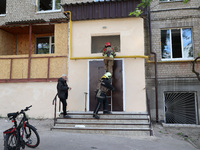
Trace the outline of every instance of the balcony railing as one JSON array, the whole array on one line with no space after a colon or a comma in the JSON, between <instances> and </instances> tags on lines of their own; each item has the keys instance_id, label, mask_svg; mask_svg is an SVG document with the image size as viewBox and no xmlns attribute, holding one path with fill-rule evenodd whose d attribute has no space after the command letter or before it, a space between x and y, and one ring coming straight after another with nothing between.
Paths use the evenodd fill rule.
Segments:
<instances>
[{"instance_id":1,"label":"balcony railing","mask_svg":"<svg viewBox=\"0 0 200 150\"><path fill-rule=\"evenodd\" d=\"M24 82L33 81L37 82L42 81L56 81L58 77L62 74L67 72L67 62L68 56L66 55L31 55L31 57L28 56L30 55L8 55L4 56L0 56L0 69L1 67L0 76L0 83L11 82Z\"/></svg>"}]
</instances>

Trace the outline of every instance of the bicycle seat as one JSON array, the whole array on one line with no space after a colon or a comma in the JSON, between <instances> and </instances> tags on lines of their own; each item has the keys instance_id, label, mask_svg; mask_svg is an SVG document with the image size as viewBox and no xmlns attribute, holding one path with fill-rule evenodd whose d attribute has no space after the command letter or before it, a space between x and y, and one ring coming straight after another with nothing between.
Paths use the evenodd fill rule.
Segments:
<instances>
[{"instance_id":1,"label":"bicycle seat","mask_svg":"<svg viewBox=\"0 0 200 150\"><path fill-rule=\"evenodd\" d=\"M18 113L8 113L7 115L9 119L11 117L16 118L18 114Z\"/></svg>"}]
</instances>

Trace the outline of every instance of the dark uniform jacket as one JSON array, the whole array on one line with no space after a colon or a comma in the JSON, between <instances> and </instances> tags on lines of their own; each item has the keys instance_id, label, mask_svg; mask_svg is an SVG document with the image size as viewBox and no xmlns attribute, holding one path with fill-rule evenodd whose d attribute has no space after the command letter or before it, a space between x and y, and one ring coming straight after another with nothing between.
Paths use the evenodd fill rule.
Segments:
<instances>
[{"instance_id":1,"label":"dark uniform jacket","mask_svg":"<svg viewBox=\"0 0 200 150\"><path fill-rule=\"evenodd\" d=\"M105 99L106 98L106 94L108 90L109 90L113 91L114 89L115 88L111 85L111 81L108 79L101 79L99 85L99 87L97 91L96 97L100 99Z\"/></svg>"},{"instance_id":2,"label":"dark uniform jacket","mask_svg":"<svg viewBox=\"0 0 200 150\"><path fill-rule=\"evenodd\" d=\"M67 84L66 81L66 79L65 81L62 77L58 79L57 89L58 95L59 98L62 99L67 99L68 97L68 89L69 89Z\"/></svg>"}]
</instances>

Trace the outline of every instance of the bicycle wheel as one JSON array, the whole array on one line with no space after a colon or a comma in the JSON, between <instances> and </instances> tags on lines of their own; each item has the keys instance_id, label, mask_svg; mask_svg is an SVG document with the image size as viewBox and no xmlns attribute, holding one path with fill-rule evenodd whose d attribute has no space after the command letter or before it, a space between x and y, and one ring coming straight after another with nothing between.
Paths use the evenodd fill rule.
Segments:
<instances>
[{"instance_id":1,"label":"bicycle wheel","mask_svg":"<svg viewBox=\"0 0 200 150\"><path fill-rule=\"evenodd\" d=\"M34 148L38 146L40 142L40 140L39 135L34 127L28 124L25 125L24 133L24 137L23 139L26 145L27 146L31 148Z\"/></svg>"},{"instance_id":2,"label":"bicycle wheel","mask_svg":"<svg viewBox=\"0 0 200 150\"><path fill-rule=\"evenodd\" d=\"M6 134L4 141L4 150L20 150L20 149L17 145L17 141L18 141L16 132L8 134Z\"/></svg>"}]
</instances>

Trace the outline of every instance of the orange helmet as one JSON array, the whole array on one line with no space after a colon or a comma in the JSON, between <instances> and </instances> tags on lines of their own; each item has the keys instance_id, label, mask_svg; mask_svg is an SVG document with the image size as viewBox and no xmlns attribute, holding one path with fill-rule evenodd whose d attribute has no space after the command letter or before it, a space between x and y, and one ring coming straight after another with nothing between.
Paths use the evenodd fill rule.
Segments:
<instances>
[{"instance_id":1,"label":"orange helmet","mask_svg":"<svg viewBox=\"0 0 200 150\"><path fill-rule=\"evenodd\" d=\"M105 47L107 47L111 46L111 45L108 41L105 45Z\"/></svg>"}]
</instances>

